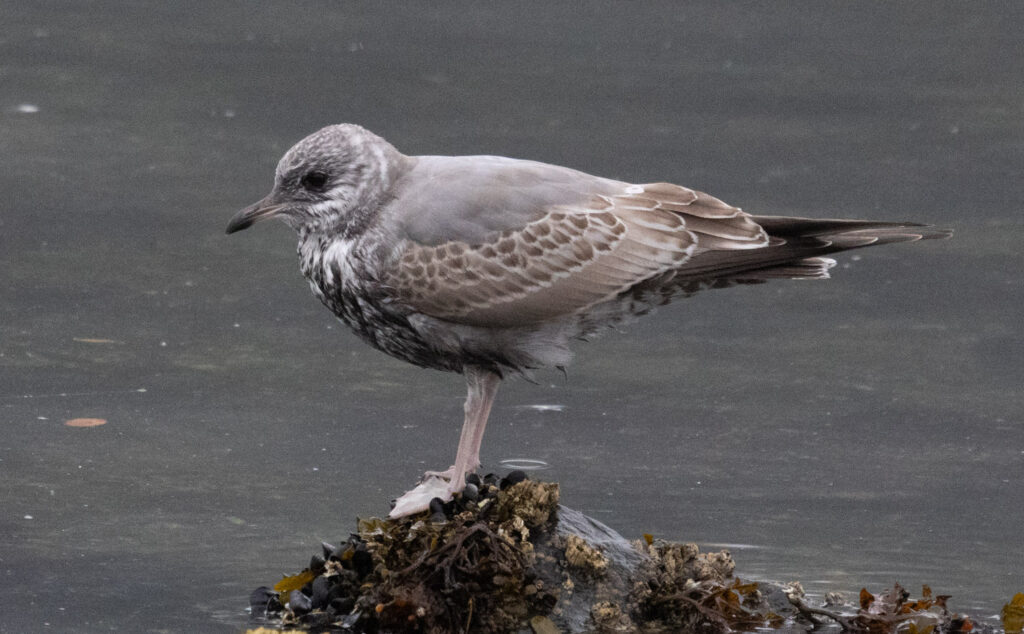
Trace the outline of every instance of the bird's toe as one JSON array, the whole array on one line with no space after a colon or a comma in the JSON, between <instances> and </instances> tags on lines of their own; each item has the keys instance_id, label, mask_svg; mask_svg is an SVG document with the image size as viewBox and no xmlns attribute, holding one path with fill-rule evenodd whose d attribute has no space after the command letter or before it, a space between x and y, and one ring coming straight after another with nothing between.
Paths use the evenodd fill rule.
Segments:
<instances>
[{"instance_id":1,"label":"bird's toe","mask_svg":"<svg viewBox=\"0 0 1024 634\"><path fill-rule=\"evenodd\" d=\"M389 514L390 519L395 519L415 514L427 510L430 502L434 498L440 498L446 502L452 499L453 494L449 480L438 477L428 477L415 487L398 498L395 503L394 507Z\"/></svg>"},{"instance_id":2,"label":"bird's toe","mask_svg":"<svg viewBox=\"0 0 1024 634\"><path fill-rule=\"evenodd\" d=\"M421 481L425 481L431 478L438 478L447 480L451 480L455 473L456 468L454 465L443 471L427 471L425 472Z\"/></svg>"}]
</instances>

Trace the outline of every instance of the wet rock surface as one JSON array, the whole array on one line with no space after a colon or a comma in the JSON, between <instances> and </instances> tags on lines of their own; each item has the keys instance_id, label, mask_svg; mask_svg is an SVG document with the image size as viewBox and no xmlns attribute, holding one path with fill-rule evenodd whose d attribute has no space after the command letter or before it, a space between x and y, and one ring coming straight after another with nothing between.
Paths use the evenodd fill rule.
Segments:
<instances>
[{"instance_id":1,"label":"wet rock surface","mask_svg":"<svg viewBox=\"0 0 1024 634\"><path fill-rule=\"evenodd\" d=\"M735 564L728 551L702 553L695 544L673 543L647 536L632 543L602 523L559 504L559 485L530 480L519 470L503 478L471 476L462 495L447 503L435 498L427 512L397 520L359 519L356 532L337 545L325 542L304 571L282 579L273 587L258 587L249 598L254 625L313 631L370 632L470 632L493 633L744 631L767 628L794 631L823 626L852 631L897 632L912 626L932 633L982 630L965 617L947 612L944 596L933 599L928 588L916 602L899 585L876 598L862 590L859 607L833 594L823 607L810 606L799 583L783 586L742 581L734 576Z\"/></svg>"}]
</instances>

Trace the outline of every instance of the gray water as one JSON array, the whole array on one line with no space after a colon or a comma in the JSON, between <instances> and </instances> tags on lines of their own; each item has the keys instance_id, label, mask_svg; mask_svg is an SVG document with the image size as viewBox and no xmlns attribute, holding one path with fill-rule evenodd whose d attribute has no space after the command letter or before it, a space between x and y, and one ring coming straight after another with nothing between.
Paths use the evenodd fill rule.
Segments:
<instances>
[{"instance_id":1,"label":"gray water","mask_svg":"<svg viewBox=\"0 0 1024 634\"><path fill-rule=\"evenodd\" d=\"M751 212L912 220L953 227L955 239L872 249L845 256L828 282L786 282L703 293L580 348L568 375L541 374L537 385L511 380L502 387L484 443L485 470L499 470L504 459L531 458L551 465L538 475L561 482L564 502L635 538L642 533L732 549L743 578L802 581L814 593L929 584L958 610L989 618L1024 585L1024 423L1022 318L1024 93L1020 3L671 3L509 4L5 2L0 16L0 631L234 631L244 625L248 591L300 568L322 539L338 540L352 530L355 516L377 515L425 469L450 465L461 422L462 379L407 366L363 345L314 300L298 272L291 231L273 222L231 237L223 234L231 213L267 193L278 157L297 139L326 124L357 121L409 153L492 153L544 160L634 182L665 180L703 189ZM102 417L102 427L70 428L66 419Z\"/></svg>"}]
</instances>

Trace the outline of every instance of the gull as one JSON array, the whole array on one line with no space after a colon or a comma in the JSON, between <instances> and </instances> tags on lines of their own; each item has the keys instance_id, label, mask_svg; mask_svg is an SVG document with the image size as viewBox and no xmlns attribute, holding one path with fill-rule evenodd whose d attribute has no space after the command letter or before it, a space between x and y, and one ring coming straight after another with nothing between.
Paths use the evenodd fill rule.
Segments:
<instances>
[{"instance_id":1,"label":"gull","mask_svg":"<svg viewBox=\"0 0 1024 634\"><path fill-rule=\"evenodd\" d=\"M666 182L632 184L550 164L496 156L406 156L378 135L352 123L328 126L301 140L280 159L270 195L232 216L226 231L231 234L268 218L279 218L297 232L300 267L315 296L366 343L388 354L418 366L463 374L468 385L464 422L453 466L443 471L428 471L418 485L396 500L390 517L401 517L425 510L434 496L446 501L465 487L465 477L479 467L482 436L500 381L509 375L527 375L537 368L564 368L571 359L570 343L649 312L652 308L703 289L765 282L774 279L825 279L836 262L825 255L866 246L948 237L951 232L914 223L751 215L703 192Z\"/></svg>"}]
</instances>

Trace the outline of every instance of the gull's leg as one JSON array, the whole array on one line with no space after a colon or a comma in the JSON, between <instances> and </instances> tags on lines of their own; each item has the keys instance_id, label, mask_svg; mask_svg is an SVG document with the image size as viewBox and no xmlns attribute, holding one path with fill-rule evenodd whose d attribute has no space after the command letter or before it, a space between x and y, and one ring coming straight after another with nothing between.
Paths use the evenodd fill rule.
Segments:
<instances>
[{"instance_id":1,"label":"gull's leg","mask_svg":"<svg viewBox=\"0 0 1024 634\"><path fill-rule=\"evenodd\" d=\"M454 485L463 483L466 475L475 471L480 465L479 455L483 434L501 377L493 372L474 366L468 366L463 370L467 381L468 392L464 407L465 417L457 450L456 463L444 471L425 471L423 479L434 478L442 478L449 481ZM456 477L461 458L463 463L461 477Z\"/></svg>"},{"instance_id":2,"label":"gull's leg","mask_svg":"<svg viewBox=\"0 0 1024 634\"><path fill-rule=\"evenodd\" d=\"M440 497L446 501L451 499L454 493L462 490L465 485L465 476L480 466L479 454L484 431L501 378L497 373L478 366L466 366L464 371L469 389L464 407L465 417L454 465L444 472L426 472L424 480L412 490L399 497L389 517L396 518L426 510L432 497Z\"/></svg>"},{"instance_id":3,"label":"gull's leg","mask_svg":"<svg viewBox=\"0 0 1024 634\"><path fill-rule=\"evenodd\" d=\"M499 375L489 370L473 366L467 366L465 371L468 387L468 394L464 407L465 417L453 471L449 479L449 492L453 493L464 489L466 475L475 471L481 465L479 455L486 423L501 379Z\"/></svg>"}]
</instances>

